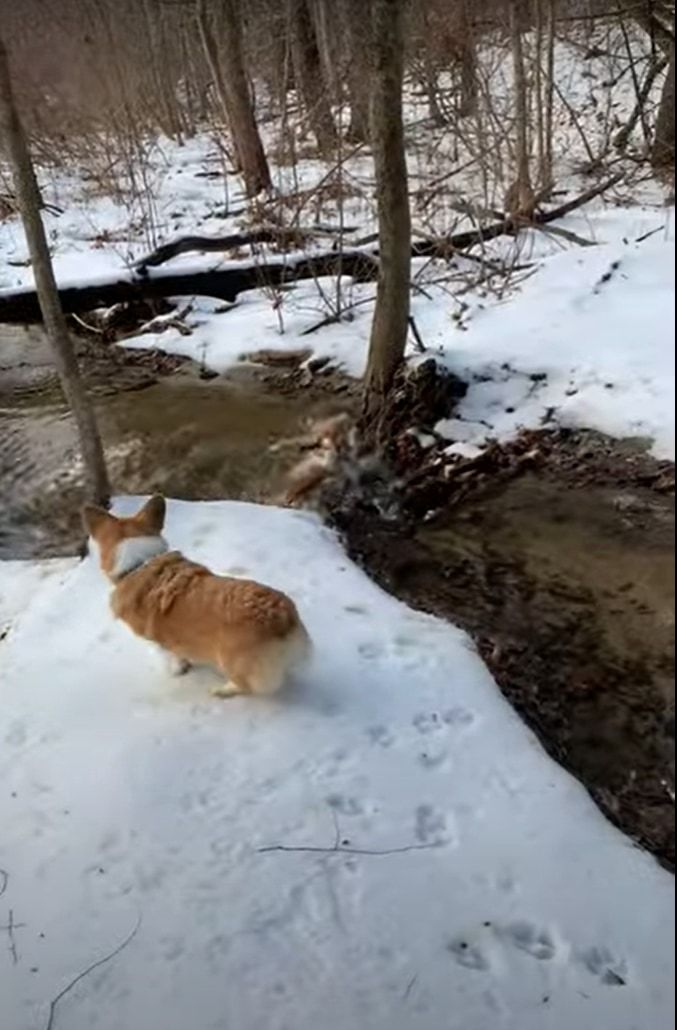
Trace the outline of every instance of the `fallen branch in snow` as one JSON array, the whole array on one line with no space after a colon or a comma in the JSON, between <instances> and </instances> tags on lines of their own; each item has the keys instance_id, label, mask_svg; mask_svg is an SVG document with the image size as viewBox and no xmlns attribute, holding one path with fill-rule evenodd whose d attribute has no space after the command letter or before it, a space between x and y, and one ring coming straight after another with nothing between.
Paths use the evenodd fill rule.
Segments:
<instances>
[{"instance_id":1,"label":"fallen branch in snow","mask_svg":"<svg viewBox=\"0 0 677 1030\"><path fill-rule=\"evenodd\" d=\"M309 239L319 236L328 236L337 235L342 231L316 227L311 229L264 226L245 232L219 237L188 236L182 237L159 247L135 263L134 267L141 275L148 268L160 266L175 257L190 252L219 253L245 246L263 243L276 243L285 246L299 246Z\"/></svg>"},{"instance_id":2,"label":"fallen branch in snow","mask_svg":"<svg viewBox=\"0 0 677 1030\"><path fill-rule=\"evenodd\" d=\"M430 843L414 844L386 849L369 849L357 848L340 843L330 847L312 846L289 846L280 844L267 846L258 849L258 853L284 852L291 853L308 853L331 854L338 853L368 856L384 856L436 849L443 846L439 843Z\"/></svg>"},{"instance_id":3,"label":"fallen branch in snow","mask_svg":"<svg viewBox=\"0 0 677 1030\"><path fill-rule=\"evenodd\" d=\"M4 894L7 888L9 880L9 875L7 871L0 868L0 898Z\"/></svg>"},{"instance_id":4,"label":"fallen branch in snow","mask_svg":"<svg viewBox=\"0 0 677 1030\"><path fill-rule=\"evenodd\" d=\"M635 243L639 244L645 241L665 229L665 223L655 228L646 232L635 239Z\"/></svg>"},{"instance_id":5,"label":"fallen branch in snow","mask_svg":"<svg viewBox=\"0 0 677 1030\"><path fill-rule=\"evenodd\" d=\"M314 255L295 254L251 263L235 262L229 267L202 271L169 274L162 272L154 276L130 274L115 281L79 286L60 287L59 294L64 312L71 315L134 300L167 297L206 296L233 303L241 292L268 287L279 287L294 281L341 274L360 282L374 281L378 274L378 261L363 250L346 251L329 251ZM18 290L0 292L0 323L32 323L42 321L36 292L29 287Z\"/></svg>"},{"instance_id":6,"label":"fallen branch in snow","mask_svg":"<svg viewBox=\"0 0 677 1030\"><path fill-rule=\"evenodd\" d=\"M131 272L128 277L112 282L59 288L59 294L64 313L71 314L142 298L207 296L233 303L241 292L268 287L279 287L294 281L333 275L345 275L359 282L374 281L378 275L378 258L365 250L327 251L313 255L299 253L270 258L251 263L234 262L229 266L204 271L150 275ZM537 213L531 223L508 217L492 225L442 238L432 238L415 241L412 246L412 256L449 257L454 253L531 226L541 226L560 219L608 190L623 178L624 172L619 172L578 196L550 211ZM33 289L0 292L0 323L31 323L42 321L37 295Z\"/></svg>"},{"instance_id":7,"label":"fallen branch in snow","mask_svg":"<svg viewBox=\"0 0 677 1030\"><path fill-rule=\"evenodd\" d=\"M544 226L566 216L601 195L621 181L625 173L619 171L576 197L548 211L537 212L532 221L525 221L507 216L500 220L487 226L454 234L448 237L437 238L433 237L415 241L412 246L412 256L451 257L454 252L464 250L472 246L484 243L504 235L509 235L522 229Z\"/></svg>"},{"instance_id":8,"label":"fallen branch in snow","mask_svg":"<svg viewBox=\"0 0 677 1030\"><path fill-rule=\"evenodd\" d=\"M107 963L123 951L137 934L143 917L139 914L136 923L125 939L109 953L91 964L66 985L55 997L51 1002L45 1030L53 1030L58 1004L75 986L96 969Z\"/></svg>"},{"instance_id":9,"label":"fallen branch in snow","mask_svg":"<svg viewBox=\"0 0 677 1030\"><path fill-rule=\"evenodd\" d=\"M419 331L414 317L410 315L408 319L409 324L418 352L422 354L426 352L426 348Z\"/></svg>"},{"instance_id":10,"label":"fallen branch in snow","mask_svg":"<svg viewBox=\"0 0 677 1030\"><path fill-rule=\"evenodd\" d=\"M22 923L16 923L14 920L14 916L13 909L9 908L9 913L8 924L0 928L6 930L9 942L9 949L13 964L18 965L18 953L16 944L16 940L14 936L14 930L25 927L26 924Z\"/></svg>"}]
</instances>

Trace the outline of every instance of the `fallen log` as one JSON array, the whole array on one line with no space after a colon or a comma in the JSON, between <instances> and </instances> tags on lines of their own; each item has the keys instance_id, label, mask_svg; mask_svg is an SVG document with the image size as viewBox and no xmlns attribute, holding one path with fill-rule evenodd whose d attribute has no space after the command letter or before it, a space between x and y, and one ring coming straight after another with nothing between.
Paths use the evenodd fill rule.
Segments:
<instances>
[{"instance_id":1,"label":"fallen log","mask_svg":"<svg viewBox=\"0 0 677 1030\"><path fill-rule=\"evenodd\" d=\"M176 256L190 252L222 252L226 250L259 243L298 244L317 235L339 235L339 230L292 228L265 226L260 228L223 237L186 236L162 245L136 263L135 267L141 274L148 268L160 266ZM481 229L470 230L447 237L432 237L420 234L421 238L412 242L412 256L443 256L454 250L463 250L478 243L525 228L525 223L516 221L499 211L491 212L497 221ZM532 222L536 226L545 225L560 218L593 199L613 186L624 176L620 172L575 198L547 212L537 212ZM359 247L378 243L378 233L373 233L354 241L354 245Z\"/></svg>"},{"instance_id":2,"label":"fallen log","mask_svg":"<svg viewBox=\"0 0 677 1030\"><path fill-rule=\"evenodd\" d=\"M187 237L163 246L143 260L135 270L113 282L62 287L59 291L64 312L68 314L80 313L130 300L188 296L207 296L233 303L241 292L266 287L278 287L299 280L342 274L360 282L374 281L378 275L378 260L374 253L360 249L327 251L312 255L297 253L245 263L240 261L214 269L170 274L164 270L150 274L149 268L181 253L196 249L206 250L207 237ZM619 172L580 195L549 211L537 212L530 223L507 217L490 225L441 238L431 237L412 242L412 256L445 258L476 245L534 226L542 226L560 219L610 189L625 176ZM0 291L0 323L28 323L42 321L36 292L28 287L14 291ZM243 240L244 235L218 238L216 249L223 250L225 240ZM377 236L358 242L376 241ZM247 240L253 241L254 233L250 233Z\"/></svg>"},{"instance_id":3,"label":"fallen log","mask_svg":"<svg viewBox=\"0 0 677 1030\"><path fill-rule=\"evenodd\" d=\"M268 287L280 287L293 281L341 274L362 282L372 281L378 276L378 261L365 251L337 251L311 255L288 255L283 258L249 263L236 262L218 269L168 274L164 271L153 275L132 272L114 281L60 287L59 292L64 312L68 314L81 313L131 300L193 296L206 296L233 303L241 292ZM42 321L37 294L30 287L18 290L0 291L0 323L33 323Z\"/></svg>"},{"instance_id":4,"label":"fallen log","mask_svg":"<svg viewBox=\"0 0 677 1030\"><path fill-rule=\"evenodd\" d=\"M507 216L500 220L481 228L469 230L443 238L431 237L416 240L412 245L412 257L449 257L454 253L530 227L541 227L566 216L607 191L623 179L625 173L620 171L574 198L548 211L537 211L531 220L525 221Z\"/></svg>"},{"instance_id":5,"label":"fallen log","mask_svg":"<svg viewBox=\"0 0 677 1030\"><path fill-rule=\"evenodd\" d=\"M354 229L334 229L318 226L312 228L268 226L261 227L225 236L209 237L194 235L181 237L162 245L136 262L134 267L141 275L149 268L158 267L179 255L191 252L215 253L263 243L274 243L284 247L298 247L308 240L320 237L334 237L346 234Z\"/></svg>"}]
</instances>

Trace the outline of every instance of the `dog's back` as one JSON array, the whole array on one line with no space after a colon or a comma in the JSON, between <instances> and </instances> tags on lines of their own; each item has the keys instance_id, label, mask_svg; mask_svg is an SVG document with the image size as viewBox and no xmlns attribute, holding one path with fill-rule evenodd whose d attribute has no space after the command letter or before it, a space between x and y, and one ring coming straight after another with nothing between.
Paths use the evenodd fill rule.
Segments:
<instances>
[{"instance_id":1,"label":"dog's back","mask_svg":"<svg viewBox=\"0 0 677 1030\"><path fill-rule=\"evenodd\" d=\"M155 558L115 587L111 602L114 613L137 634L155 642L174 655L191 663L213 665L229 678L229 692L272 694L279 688L294 665L304 657L308 649L309 639L293 601L281 592L253 581L215 575L206 568L185 558L176 551Z\"/></svg>"},{"instance_id":2,"label":"dog's back","mask_svg":"<svg viewBox=\"0 0 677 1030\"><path fill-rule=\"evenodd\" d=\"M189 560L176 551L168 553L161 532L164 521L164 500L155 497L134 517L122 520L98 508L85 509L85 523L99 545L101 564L115 585L110 603L115 616L125 622L134 633L160 646L178 662L178 671L184 671L192 664L211 664L228 677L227 684L213 692L222 697L240 693L272 694L282 686L292 668L310 653L310 639L293 601L282 592L254 581L216 575L204 566Z\"/></svg>"}]
</instances>

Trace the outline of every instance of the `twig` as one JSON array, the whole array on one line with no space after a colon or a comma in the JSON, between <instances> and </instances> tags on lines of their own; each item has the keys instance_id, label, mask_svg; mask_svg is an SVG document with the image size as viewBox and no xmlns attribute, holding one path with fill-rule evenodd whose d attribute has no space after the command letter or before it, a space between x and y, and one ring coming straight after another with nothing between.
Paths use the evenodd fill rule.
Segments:
<instances>
[{"instance_id":1,"label":"twig","mask_svg":"<svg viewBox=\"0 0 677 1030\"><path fill-rule=\"evenodd\" d=\"M402 1002L407 1001L410 995L412 990L416 983L418 978L418 974L414 974L410 980L404 992L402 998Z\"/></svg>"},{"instance_id":2,"label":"twig","mask_svg":"<svg viewBox=\"0 0 677 1030\"><path fill-rule=\"evenodd\" d=\"M641 243L645 241L654 235L660 232L665 229L665 224L658 227L647 232L636 238L635 243Z\"/></svg>"},{"instance_id":3,"label":"twig","mask_svg":"<svg viewBox=\"0 0 677 1030\"><path fill-rule=\"evenodd\" d=\"M134 938L141 924L142 918L140 912L132 930L127 936L116 948L100 959L92 963L65 986L50 1003L49 1014L45 1030L53 1030L57 1007L60 1001L81 981L92 972L117 956Z\"/></svg>"},{"instance_id":4,"label":"twig","mask_svg":"<svg viewBox=\"0 0 677 1030\"><path fill-rule=\"evenodd\" d=\"M383 856L435 849L441 846L437 843L429 843L427 844L414 844L388 849L368 849L356 848L339 844L331 847L309 846L290 846L279 844L266 846L258 849L258 853L284 852L291 853L306 853L329 854L337 853L370 856Z\"/></svg>"},{"instance_id":5,"label":"twig","mask_svg":"<svg viewBox=\"0 0 677 1030\"><path fill-rule=\"evenodd\" d=\"M9 874L5 869L0 868L0 897L2 897L6 890L8 885L9 879Z\"/></svg>"},{"instance_id":6,"label":"twig","mask_svg":"<svg viewBox=\"0 0 677 1030\"><path fill-rule=\"evenodd\" d=\"M536 224L535 227L545 233L556 236L583 247L592 247L597 245L595 241L583 237L568 229L562 227L551 225L540 225Z\"/></svg>"},{"instance_id":7,"label":"twig","mask_svg":"<svg viewBox=\"0 0 677 1030\"><path fill-rule=\"evenodd\" d=\"M409 315L408 317L408 321L418 350L420 354L426 353L426 348L419 331L417 325L413 316Z\"/></svg>"},{"instance_id":8,"label":"twig","mask_svg":"<svg viewBox=\"0 0 677 1030\"><path fill-rule=\"evenodd\" d=\"M9 915L8 924L1 928L7 931L9 943L9 949L14 966L18 964L18 953L14 934L14 930L25 927L26 924L22 923L16 923L14 920L14 916L13 909L9 908Z\"/></svg>"},{"instance_id":9,"label":"twig","mask_svg":"<svg viewBox=\"0 0 677 1030\"><path fill-rule=\"evenodd\" d=\"M83 328L87 331L93 334L102 335L104 334L104 330L96 326L90 324L86 322L82 319L74 312L70 317L76 322Z\"/></svg>"}]
</instances>

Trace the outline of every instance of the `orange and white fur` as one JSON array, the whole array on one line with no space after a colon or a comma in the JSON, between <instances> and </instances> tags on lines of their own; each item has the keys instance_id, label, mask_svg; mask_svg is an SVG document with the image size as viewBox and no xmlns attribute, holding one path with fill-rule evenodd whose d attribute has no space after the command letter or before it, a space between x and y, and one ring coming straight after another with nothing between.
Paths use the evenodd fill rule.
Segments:
<instances>
[{"instance_id":1,"label":"orange and white fur","mask_svg":"<svg viewBox=\"0 0 677 1030\"><path fill-rule=\"evenodd\" d=\"M162 534L166 507L164 498L155 495L132 517L116 517L103 509L89 504L83 508L83 523L98 547L101 567L114 585L111 600L112 612L136 634L156 644L166 653L172 674L183 675L193 664L211 665L224 675L225 682L211 692L218 697L229 697L240 694L271 695L281 688L292 669L310 653L310 640L293 601L283 593L257 582L212 574L208 569L170 550Z\"/></svg>"}]
</instances>

